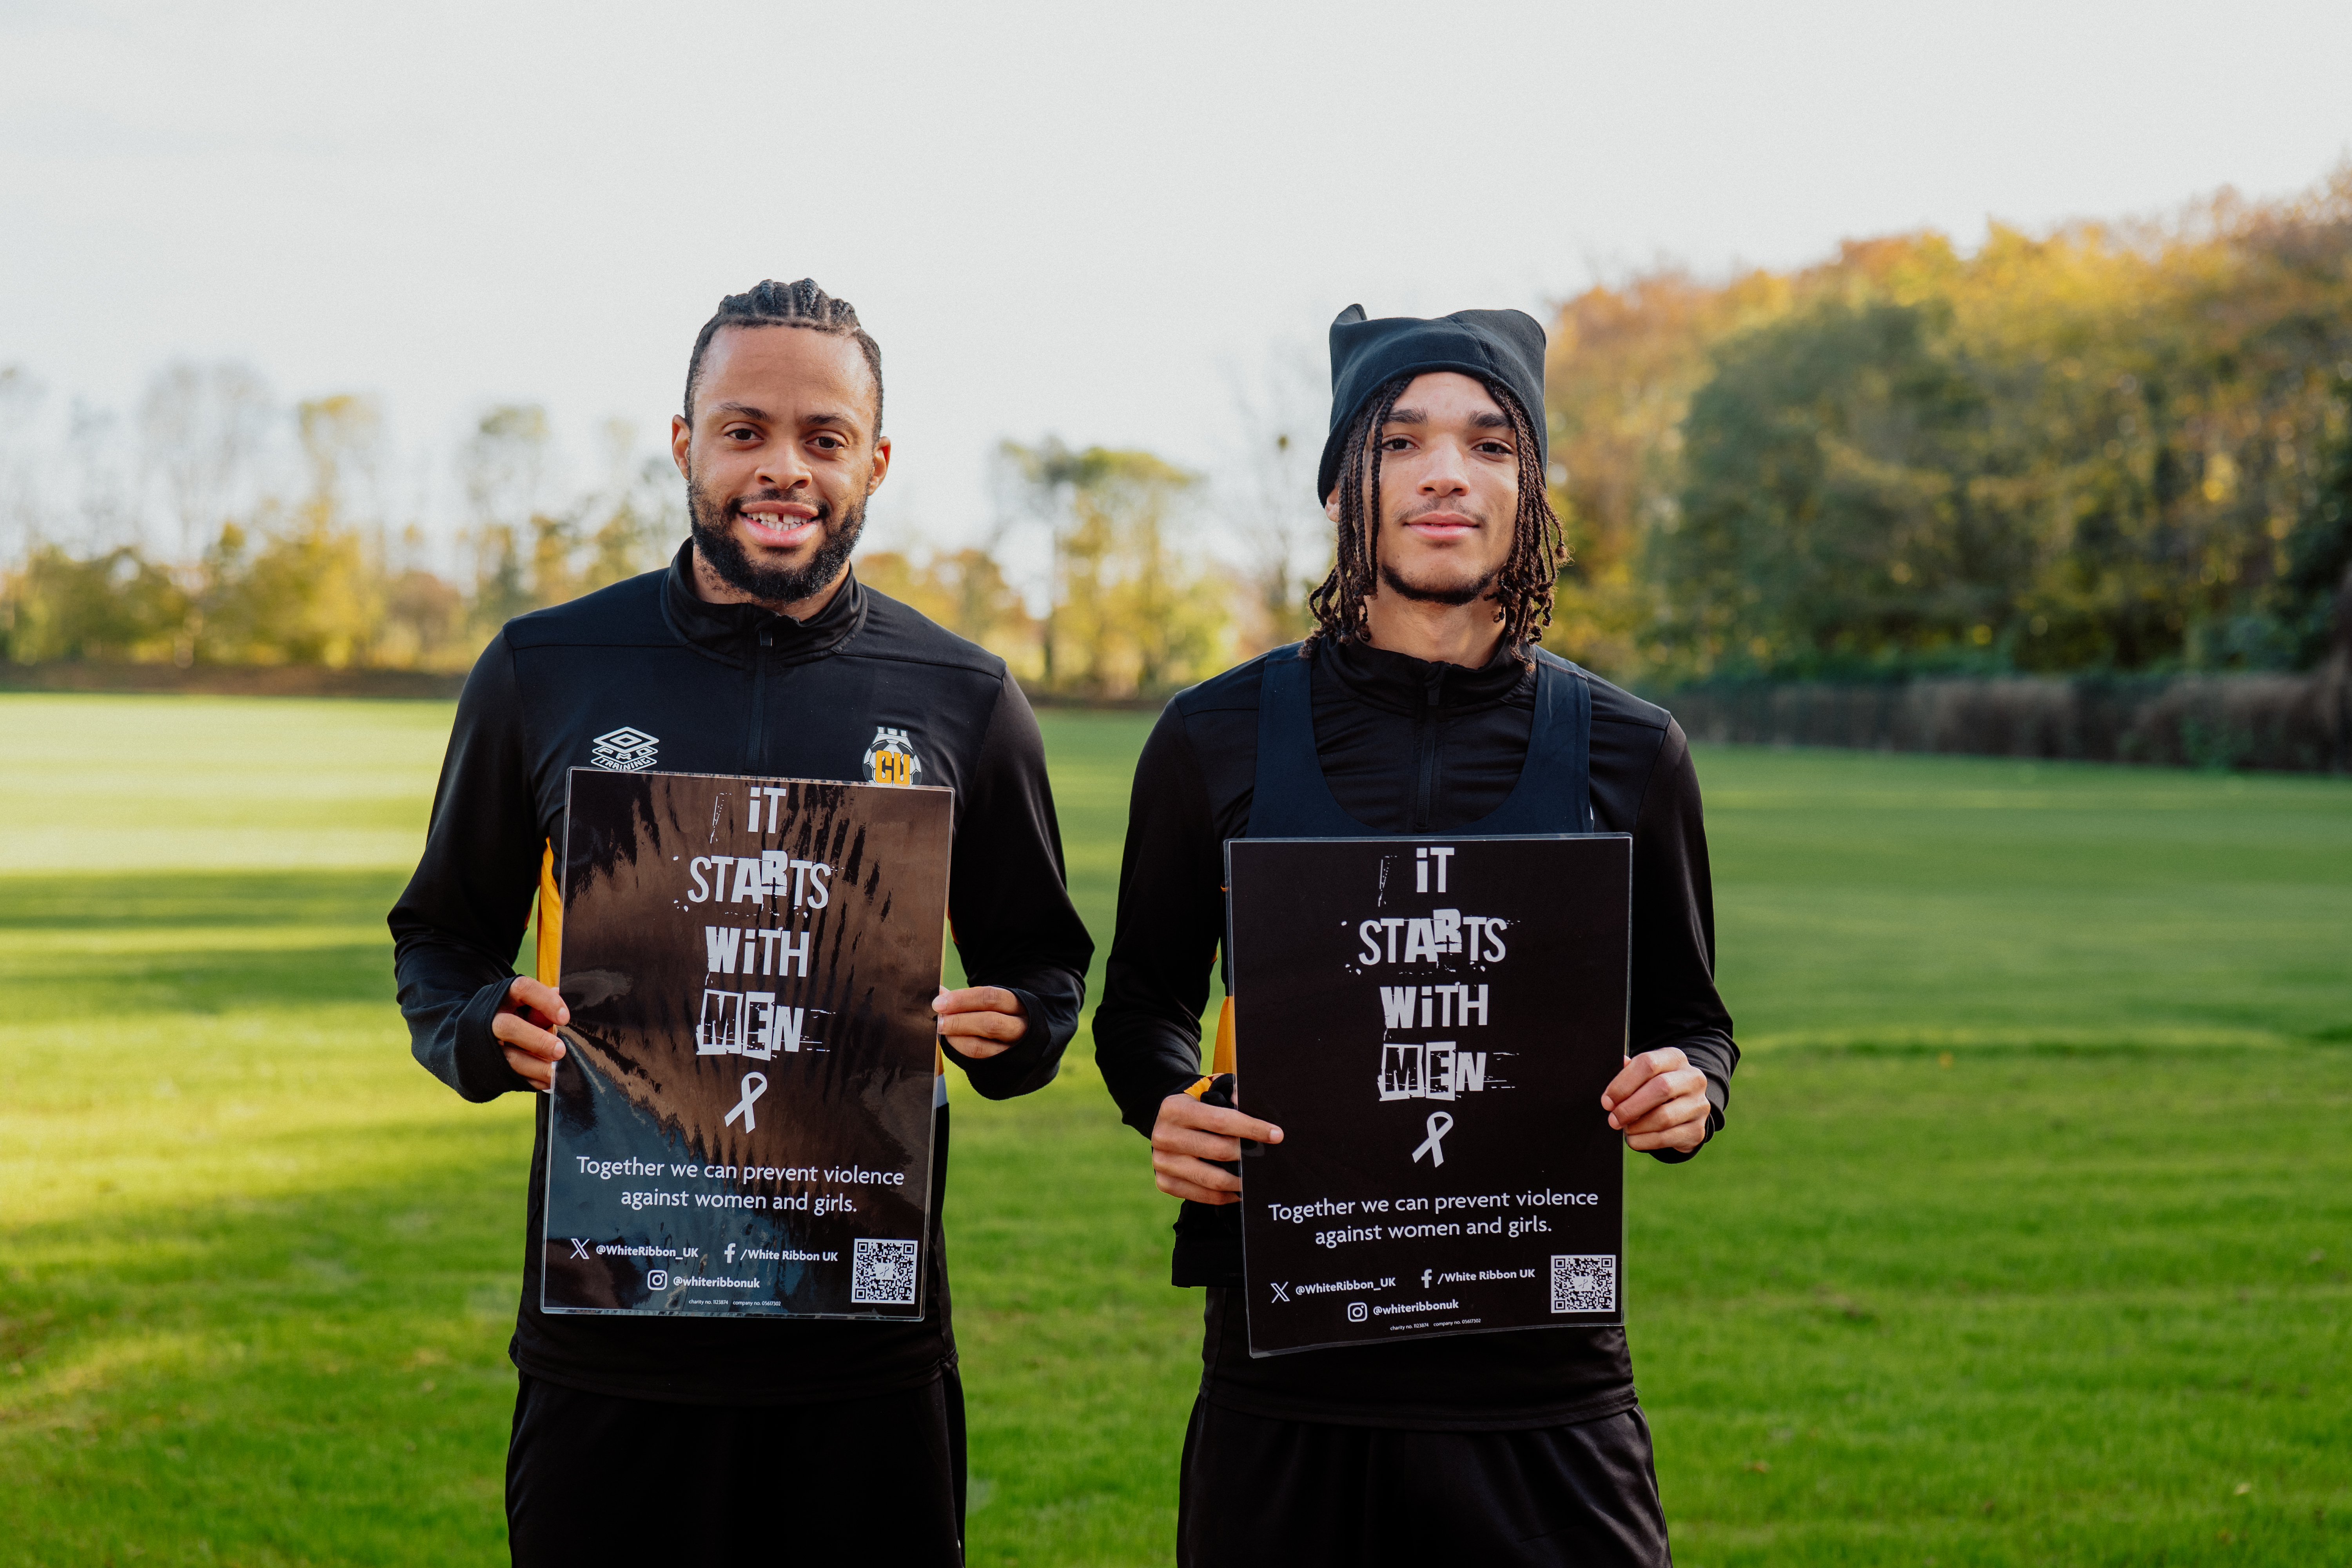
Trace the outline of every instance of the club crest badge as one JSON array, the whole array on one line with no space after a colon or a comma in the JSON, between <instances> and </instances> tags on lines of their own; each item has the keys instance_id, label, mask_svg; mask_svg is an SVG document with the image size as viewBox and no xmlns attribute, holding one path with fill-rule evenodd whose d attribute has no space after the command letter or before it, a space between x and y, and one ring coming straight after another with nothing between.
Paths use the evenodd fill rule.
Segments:
<instances>
[{"instance_id":1,"label":"club crest badge","mask_svg":"<svg viewBox=\"0 0 2352 1568\"><path fill-rule=\"evenodd\" d=\"M656 760L657 738L629 726L625 726L595 738L593 745L591 760L593 766L609 771L640 772L653 767Z\"/></svg>"},{"instance_id":2,"label":"club crest badge","mask_svg":"<svg viewBox=\"0 0 2352 1568\"><path fill-rule=\"evenodd\" d=\"M905 730L880 726L862 761L863 777L875 784L910 786L921 784L922 765Z\"/></svg>"}]
</instances>

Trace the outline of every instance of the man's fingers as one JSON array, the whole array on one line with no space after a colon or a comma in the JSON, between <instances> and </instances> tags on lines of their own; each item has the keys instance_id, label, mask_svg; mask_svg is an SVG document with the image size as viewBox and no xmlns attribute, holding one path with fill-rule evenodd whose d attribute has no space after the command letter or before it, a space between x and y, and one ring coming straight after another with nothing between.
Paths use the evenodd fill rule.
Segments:
<instances>
[{"instance_id":1,"label":"man's fingers","mask_svg":"<svg viewBox=\"0 0 2352 1568\"><path fill-rule=\"evenodd\" d=\"M944 1037L1001 1041L1008 1044L1019 1041L1027 1032L1025 1018L996 1011L974 1011L943 1015L939 1020L938 1032Z\"/></svg>"},{"instance_id":2,"label":"man's fingers","mask_svg":"<svg viewBox=\"0 0 2352 1568\"><path fill-rule=\"evenodd\" d=\"M1630 1058L1603 1091L1603 1109L1614 1110L1618 1104L1633 1096L1642 1086L1659 1074L1686 1066L1687 1058L1679 1048L1671 1047L1641 1053Z\"/></svg>"},{"instance_id":3,"label":"man's fingers","mask_svg":"<svg viewBox=\"0 0 2352 1568\"><path fill-rule=\"evenodd\" d=\"M991 985L953 990L942 989L932 1002L933 1010L944 1017L954 1014L990 1013L1006 1015L1017 1020L1025 1019L1025 1009L1017 995L1006 989Z\"/></svg>"},{"instance_id":4,"label":"man's fingers","mask_svg":"<svg viewBox=\"0 0 2352 1568\"><path fill-rule=\"evenodd\" d=\"M1188 1094L1174 1094L1164 1099L1150 1138L1155 1182L1160 1191L1189 1201L1221 1205L1235 1201L1242 1184L1237 1174L1219 1167L1241 1158L1240 1139L1277 1143L1282 1135L1278 1127L1229 1109L1205 1105Z\"/></svg>"},{"instance_id":5,"label":"man's fingers","mask_svg":"<svg viewBox=\"0 0 2352 1568\"><path fill-rule=\"evenodd\" d=\"M503 1048L503 1054L510 1068L539 1090L545 1091L551 1089L554 1069L553 1063L509 1046Z\"/></svg>"},{"instance_id":6,"label":"man's fingers","mask_svg":"<svg viewBox=\"0 0 2352 1568\"><path fill-rule=\"evenodd\" d=\"M1640 1152L1664 1148L1695 1150L1706 1141L1707 1118L1702 1112L1675 1125L1659 1130L1628 1133L1626 1141L1629 1147Z\"/></svg>"},{"instance_id":7,"label":"man's fingers","mask_svg":"<svg viewBox=\"0 0 2352 1568\"><path fill-rule=\"evenodd\" d=\"M1695 1124L1703 1129L1711 1107L1703 1093L1678 1098L1654 1109L1650 1114L1629 1124L1626 1129L1629 1138L1636 1139L1669 1133L1677 1129ZM1636 1142L1636 1147L1647 1146Z\"/></svg>"},{"instance_id":8,"label":"man's fingers","mask_svg":"<svg viewBox=\"0 0 2352 1568\"><path fill-rule=\"evenodd\" d=\"M1243 1157L1239 1142L1235 1137L1216 1135L1203 1131L1164 1126L1156 1130L1150 1142L1155 1151L1207 1161L1233 1162Z\"/></svg>"},{"instance_id":9,"label":"man's fingers","mask_svg":"<svg viewBox=\"0 0 2352 1568\"><path fill-rule=\"evenodd\" d=\"M1219 1205L1234 1202L1242 1184L1237 1176L1203 1161L1154 1148L1152 1162L1156 1183L1163 1192L1196 1202Z\"/></svg>"},{"instance_id":10,"label":"man's fingers","mask_svg":"<svg viewBox=\"0 0 2352 1568\"><path fill-rule=\"evenodd\" d=\"M510 1050L519 1049L551 1063L562 1058L567 1052L562 1041L552 1034L527 1021L519 1014L502 1012L494 1016L491 1026L493 1036Z\"/></svg>"},{"instance_id":11,"label":"man's fingers","mask_svg":"<svg viewBox=\"0 0 2352 1568\"><path fill-rule=\"evenodd\" d=\"M1627 1131L1645 1124L1665 1106L1680 1104L1696 1097L1704 1103L1706 1082L1704 1076L1694 1071L1659 1076L1611 1113L1611 1124Z\"/></svg>"},{"instance_id":12,"label":"man's fingers","mask_svg":"<svg viewBox=\"0 0 2352 1568\"><path fill-rule=\"evenodd\" d=\"M1212 1206L1219 1206L1238 1202L1238 1194L1212 1191L1167 1174L1155 1173L1155 1184L1161 1192L1181 1199Z\"/></svg>"},{"instance_id":13,"label":"man's fingers","mask_svg":"<svg viewBox=\"0 0 2352 1568\"><path fill-rule=\"evenodd\" d=\"M540 1018L559 1026L569 1022L569 1010L557 991L536 979L527 976L518 976L509 986L507 1005L527 1007L537 1014Z\"/></svg>"},{"instance_id":14,"label":"man's fingers","mask_svg":"<svg viewBox=\"0 0 2352 1568\"><path fill-rule=\"evenodd\" d=\"M1696 1092L1704 1095L1705 1076L1696 1069L1685 1067L1660 1073L1645 1081L1640 1088L1611 1108L1611 1125L1628 1129L1642 1121L1657 1106Z\"/></svg>"},{"instance_id":15,"label":"man's fingers","mask_svg":"<svg viewBox=\"0 0 2352 1568\"><path fill-rule=\"evenodd\" d=\"M939 1016L938 1032L950 1047L964 1058L982 1059L1001 1054L1025 1037L1028 1027L1025 1012L1017 995L1001 987L984 986L951 991L942 988L931 1004Z\"/></svg>"},{"instance_id":16,"label":"man's fingers","mask_svg":"<svg viewBox=\"0 0 2352 1568\"><path fill-rule=\"evenodd\" d=\"M1162 1103L1154 1135L1156 1141L1160 1129L1174 1126L1206 1131L1232 1138L1245 1138L1265 1143L1279 1143L1284 1136L1279 1127L1231 1109L1206 1105L1189 1094L1170 1095Z\"/></svg>"},{"instance_id":17,"label":"man's fingers","mask_svg":"<svg viewBox=\"0 0 2352 1568\"><path fill-rule=\"evenodd\" d=\"M541 1092L551 1090L555 1063L567 1053L563 1042L541 1025L560 1026L569 1021L569 1008L553 988L530 976L518 976L509 984L506 1003L492 1019L491 1028L511 1069Z\"/></svg>"},{"instance_id":18,"label":"man's fingers","mask_svg":"<svg viewBox=\"0 0 2352 1568\"><path fill-rule=\"evenodd\" d=\"M969 1059L986 1059L1002 1054L1012 1048L1009 1042L989 1039L976 1036L955 1035L942 1030L940 1038L947 1050L959 1057Z\"/></svg>"}]
</instances>

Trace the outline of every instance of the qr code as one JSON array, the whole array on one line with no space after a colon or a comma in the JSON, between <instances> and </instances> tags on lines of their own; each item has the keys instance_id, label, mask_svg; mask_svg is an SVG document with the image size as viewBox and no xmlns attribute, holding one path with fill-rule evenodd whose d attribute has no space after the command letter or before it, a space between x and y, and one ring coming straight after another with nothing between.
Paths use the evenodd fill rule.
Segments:
<instances>
[{"instance_id":1,"label":"qr code","mask_svg":"<svg viewBox=\"0 0 2352 1568\"><path fill-rule=\"evenodd\" d=\"M1557 1313L1612 1311L1617 1306L1617 1258L1610 1255L1555 1255L1551 1257L1550 1289L1550 1310Z\"/></svg>"},{"instance_id":2,"label":"qr code","mask_svg":"<svg viewBox=\"0 0 2352 1568\"><path fill-rule=\"evenodd\" d=\"M885 1240L856 1238L854 1243L851 1296L852 1303L909 1305L915 1304L919 1244L912 1240Z\"/></svg>"}]
</instances>

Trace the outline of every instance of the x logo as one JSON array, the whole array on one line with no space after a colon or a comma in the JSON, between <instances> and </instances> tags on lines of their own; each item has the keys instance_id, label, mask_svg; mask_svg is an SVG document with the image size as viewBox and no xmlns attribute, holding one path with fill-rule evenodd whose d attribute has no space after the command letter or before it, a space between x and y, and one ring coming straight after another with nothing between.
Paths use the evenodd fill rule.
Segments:
<instances>
[{"instance_id":1,"label":"x logo","mask_svg":"<svg viewBox=\"0 0 2352 1568\"><path fill-rule=\"evenodd\" d=\"M590 1255L583 1241L580 1238L571 1238L572 1249L572 1258L589 1258Z\"/></svg>"},{"instance_id":2,"label":"x logo","mask_svg":"<svg viewBox=\"0 0 2352 1568\"><path fill-rule=\"evenodd\" d=\"M1288 1303L1290 1300L1286 1292L1285 1285L1278 1283L1272 1283L1273 1298L1275 1302Z\"/></svg>"}]
</instances>

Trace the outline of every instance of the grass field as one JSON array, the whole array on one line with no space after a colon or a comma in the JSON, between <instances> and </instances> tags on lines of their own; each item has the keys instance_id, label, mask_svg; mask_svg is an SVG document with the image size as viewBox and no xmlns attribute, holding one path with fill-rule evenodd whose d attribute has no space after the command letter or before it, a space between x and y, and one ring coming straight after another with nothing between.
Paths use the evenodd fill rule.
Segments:
<instances>
[{"instance_id":1,"label":"grass field","mask_svg":"<svg viewBox=\"0 0 2352 1568\"><path fill-rule=\"evenodd\" d=\"M2352 1563L2352 786L2339 781L1719 749L1704 752L1727 994L1747 1047L1727 1134L1690 1166L1630 1168L1629 1317L1681 1564ZM0 696L0 1563L502 1562L499 1498L529 1124L524 1102L467 1107L413 1065L394 1008L383 917L414 854L450 711L446 705ZM1055 1087L1003 1107L959 1093L948 1220L972 1426L973 1563L1152 1563L1170 1557L1174 1460L1196 1368L1198 1295L1164 1285L1169 1204L1151 1191L1139 1141L1117 1124L1081 1045ZM1046 715L1076 892L1106 941L1138 715Z\"/></svg>"}]
</instances>

